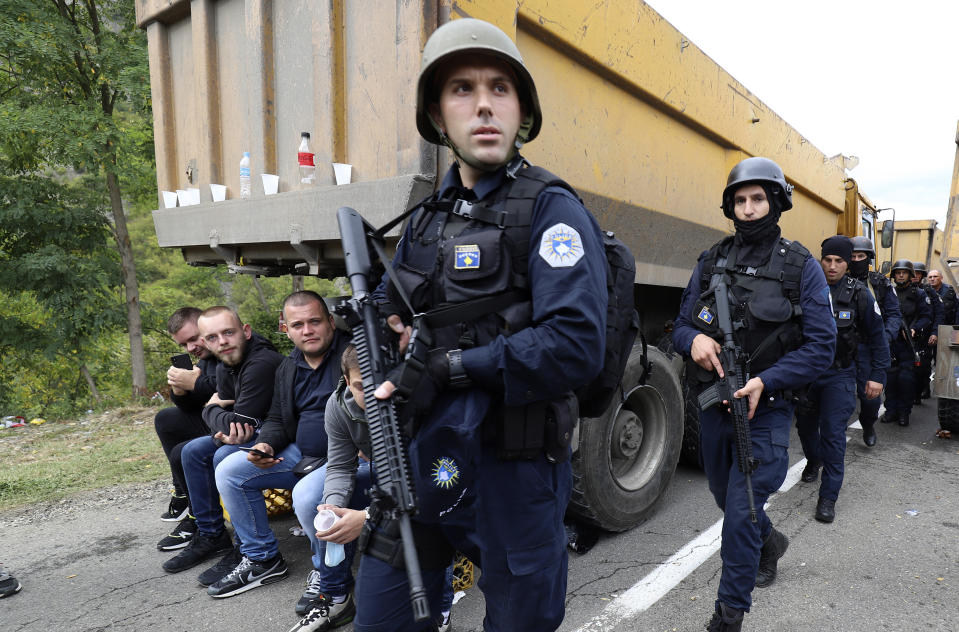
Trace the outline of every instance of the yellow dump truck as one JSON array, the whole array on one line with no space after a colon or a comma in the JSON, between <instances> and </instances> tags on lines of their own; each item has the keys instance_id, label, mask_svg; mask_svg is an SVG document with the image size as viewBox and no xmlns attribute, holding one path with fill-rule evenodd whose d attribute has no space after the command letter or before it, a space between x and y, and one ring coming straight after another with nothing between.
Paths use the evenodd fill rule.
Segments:
<instances>
[{"instance_id":1,"label":"yellow dump truck","mask_svg":"<svg viewBox=\"0 0 959 632\"><path fill-rule=\"evenodd\" d=\"M544 114L543 130L523 153L571 182L604 229L613 231L631 248L636 260L635 299L643 318L643 339L637 342L618 397L602 417L580 423L574 457L575 487L571 511L605 529L622 530L637 524L663 493L681 456L685 417L691 418L685 446L695 459L695 414L685 415L681 363L664 337L698 254L733 229L718 207L728 171L743 158L760 155L776 160L794 187L794 209L782 216L783 233L816 251L822 239L837 232L861 234L864 220L876 220L840 164L827 157L646 4L627 0L356 0L137 0L138 21L148 37L154 115L159 208L153 213L159 246L179 249L190 265L224 265L237 273L341 276L344 266L334 212L343 205L354 207L375 226L384 223L430 192L451 161L447 151L423 142L414 125L415 87L421 50L429 34L441 23L466 16L489 20L514 38L536 81ZM317 164L316 183L301 186L296 155L301 131L310 131ZM253 199L239 199L239 161L246 150L252 155ZM166 207L162 192L198 190L198 205ZM333 162L353 166L349 184L335 184ZM265 196L260 174L278 175L278 194ZM226 185L226 201L212 201L210 184Z\"/></svg>"}]
</instances>

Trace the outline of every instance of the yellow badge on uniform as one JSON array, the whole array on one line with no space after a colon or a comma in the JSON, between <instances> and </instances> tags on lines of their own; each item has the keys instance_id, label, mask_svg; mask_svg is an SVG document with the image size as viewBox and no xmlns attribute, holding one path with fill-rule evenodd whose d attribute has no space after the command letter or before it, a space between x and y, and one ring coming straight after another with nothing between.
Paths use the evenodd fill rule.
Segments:
<instances>
[{"instance_id":1,"label":"yellow badge on uniform","mask_svg":"<svg viewBox=\"0 0 959 632\"><path fill-rule=\"evenodd\" d=\"M480 265L480 250L478 245L457 245L455 248L455 259L454 268L460 270L479 269Z\"/></svg>"}]
</instances>

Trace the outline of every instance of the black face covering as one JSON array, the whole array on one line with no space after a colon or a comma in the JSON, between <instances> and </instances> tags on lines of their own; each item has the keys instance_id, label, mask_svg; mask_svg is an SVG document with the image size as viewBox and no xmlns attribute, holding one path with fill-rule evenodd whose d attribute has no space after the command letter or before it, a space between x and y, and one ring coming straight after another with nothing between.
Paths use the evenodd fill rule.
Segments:
<instances>
[{"instance_id":1,"label":"black face covering","mask_svg":"<svg viewBox=\"0 0 959 632\"><path fill-rule=\"evenodd\" d=\"M864 280L869 269L869 258L857 261L850 261L848 267L849 275L860 280Z\"/></svg>"},{"instance_id":2,"label":"black face covering","mask_svg":"<svg viewBox=\"0 0 959 632\"><path fill-rule=\"evenodd\" d=\"M779 239L781 232L778 222L781 214L781 209L777 199L772 195L772 191L769 185L761 183L770 206L769 214L759 219L751 221L733 220L736 231L735 236L735 244L739 250L737 258L738 264L754 267L759 267L767 262L771 253L774 243Z\"/></svg>"}]
</instances>

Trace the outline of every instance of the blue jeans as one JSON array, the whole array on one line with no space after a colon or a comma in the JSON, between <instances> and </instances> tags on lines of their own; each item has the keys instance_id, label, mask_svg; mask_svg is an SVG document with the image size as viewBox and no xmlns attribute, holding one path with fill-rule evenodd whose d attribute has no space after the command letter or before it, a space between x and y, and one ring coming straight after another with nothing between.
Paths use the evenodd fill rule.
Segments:
<instances>
[{"instance_id":1,"label":"blue jeans","mask_svg":"<svg viewBox=\"0 0 959 632\"><path fill-rule=\"evenodd\" d=\"M320 591L331 597L347 596L352 586L353 578L351 570L356 549L356 540L344 546L345 560L334 567L328 567L325 563L326 542L317 538L314 520L317 514L317 506L322 503L326 474L326 464L300 480L293 489L293 507L302 528L310 539L313 567L320 572ZM356 474L353 494L348 505L349 509L363 509L371 503L366 493L371 485L369 461L360 461Z\"/></svg>"},{"instance_id":2,"label":"blue jeans","mask_svg":"<svg viewBox=\"0 0 959 632\"><path fill-rule=\"evenodd\" d=\"M850 368L842 370L830 369L819 377L811 386L807 396L810 401L810 410L803 406L797 411L797 429L804 453L809 462L822 464L823 469L819 496L824 498L837 501L844 475L844 459L846 448L846 438L845 434L847 423L855 409L856 401L856 384L854 371Z\"/></svg>"},{"instance_id":3,"label":"blue jeans","mask_svg":"<svg viewBox=\"0 0 959 632\"><path fill-rule=\"evenodd\" d=\"M214 472L216 467L229 455L238 451L238 447L231 445L218 446L210 435L191 440L182 447L181 460L189 495L191 510L196 519L199 533L207 537L215 537L225 529L223 512L220 504ZM254 440L245 445L252 445Z\"/></svg>"},{"instance_id":4,"label":"blue jeans","mask_svg":"<svg viewBox=\"0 0 959 632\"><path fill-rule=\"evenodd\" d=\"M744 476L738 467L736 452L736 433L730 416L714 407L700 412L701 433L700 438L703 461L709 487L718 505L724 512L721 546L722 571L718 592L718 600L730 607L746 611L751 608L751 592L755 585L762 543L771 531L772 525L763 508L768 497L780 487L785 478L788 466L788 445L793 406L777 399L773 406L760 405L750 423L752 456L760 462L751 477L757 522L751 522Z\"/></svg>"}]
</instances>

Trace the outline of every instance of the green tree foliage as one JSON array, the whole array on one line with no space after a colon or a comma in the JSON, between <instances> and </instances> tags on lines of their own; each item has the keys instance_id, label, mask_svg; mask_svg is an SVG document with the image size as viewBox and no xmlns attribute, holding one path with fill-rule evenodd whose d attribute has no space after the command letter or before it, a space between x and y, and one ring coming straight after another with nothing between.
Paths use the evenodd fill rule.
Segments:
<instances>
[{"instance_id":1,"label":"green tree foliage","mask_svg":"<svg viewBox=\"0 0 959 632\"><path fill-rule=\"evenodd\" d=\"M66 411L101 397L89 366L97 363L92 348L100 334L124 322L116 290L119 280L118 258L109 245L110 234L106 218L91 201L98 194L85 177L67 182L46 175L2 173L0 168L0 284L4 305L11 307L0 320L0 365L5 366L3 404L17 406L16 412L42 415L49 406Z\"/></svg>"},{"instance_id":2,"label":"green tree foliage","mask_svg":"<svg viewBox=\"0 0 959 632\"><path fill-rule=\"evenodd\" d=\"M153 158L147 58L144 33L135 27L134 0L0 0L0 151L8 175L25 175L63 167L86 176L91 197L85 202L111 219L109 225L119 256L123 296L114 298L125 306L133 391L140 394L146 391L138 286L123 200L140 201L153 189Z\"/></svg>"}]
</instances>

